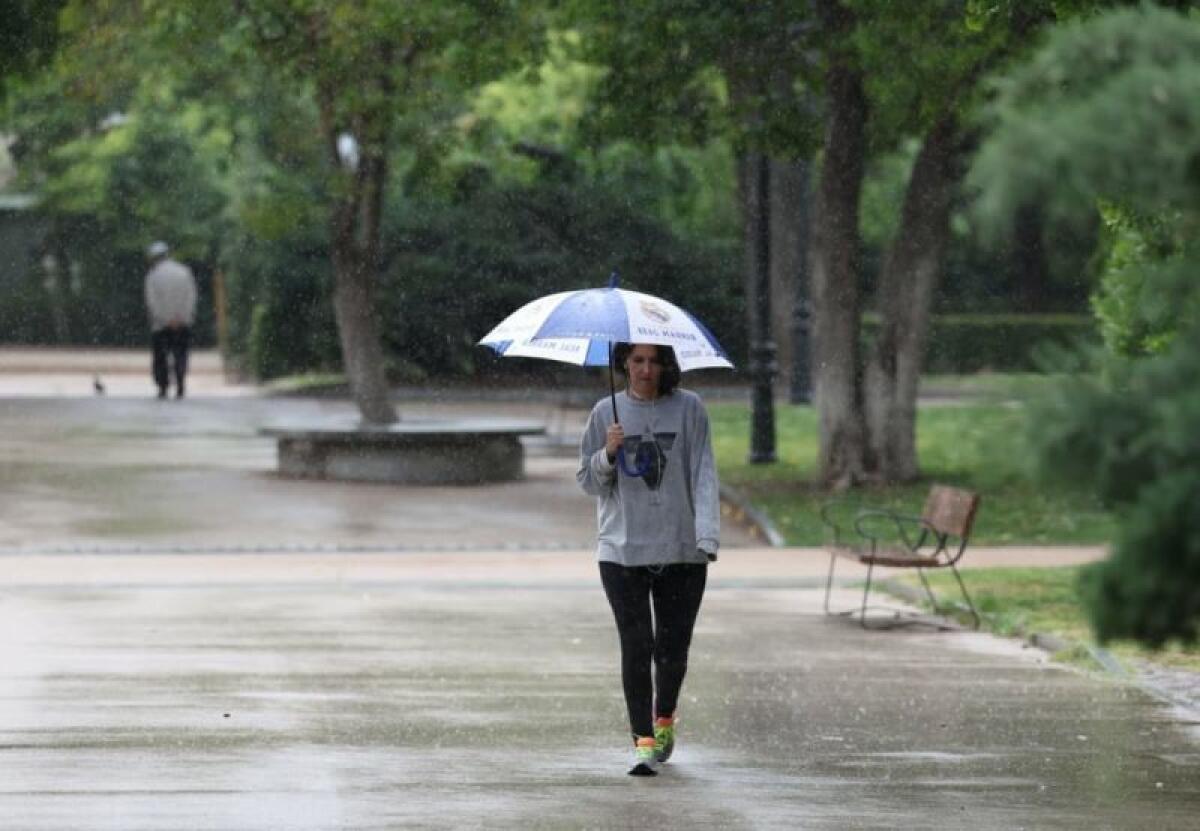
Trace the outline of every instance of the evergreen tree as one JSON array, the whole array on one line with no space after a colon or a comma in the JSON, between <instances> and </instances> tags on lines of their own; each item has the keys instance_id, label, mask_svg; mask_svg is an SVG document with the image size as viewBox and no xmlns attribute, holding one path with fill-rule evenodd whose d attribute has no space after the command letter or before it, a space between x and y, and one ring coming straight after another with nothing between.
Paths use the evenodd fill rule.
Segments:
<instances>
[{"instance_id":1,"label":"evergreen tree","mask_svg":"<svg viewBox=\"0 0 1200 831\"><path fill-rule=\"evenodd\" d=\"M1200 635L1200 342L1200 248L1195 231L1200 215L1200 17L1147 6L1109 13L1057 29L1033 59L1001 82L992 114L996 128L977 158L972 179L981 192L980 212L994 228L1003 228L1015 205L1034 200L1065 221L1081 221L1100 207L1110 220L1106 273L1097 301L1111 349L1097 374L1082 376L1036 410L1034 428L1047 478L1089 485L1119 513L1119 532L1109 559L1085 572L1085 589L1097 635L1102 639L1131 637L1157 647L1174 638L1194 643Z\"/></svg>"}]
</instances>

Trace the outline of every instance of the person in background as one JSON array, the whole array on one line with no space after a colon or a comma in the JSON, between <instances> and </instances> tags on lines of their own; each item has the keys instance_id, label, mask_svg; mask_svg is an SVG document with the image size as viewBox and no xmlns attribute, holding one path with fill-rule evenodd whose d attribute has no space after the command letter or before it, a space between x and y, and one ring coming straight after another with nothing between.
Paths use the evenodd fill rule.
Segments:
<instances>
[{"instance_id":1,"label":"person in background","mask_svg":"<svg viewBox=\"0 0 1200 831\"><path fill-rule=\"evenodd\" d=\"M708 564L717 559L720 519L719 489L706 410L698 395L678 387L681 372L673 351L669 346L621 343L613 348L613 367L627 378L626 391L596 403L583 434L577 481L585 492L596 497L599 529L597 551L601 581L614 616L620 643L622 680L634 746L634 762L630 775L649 776L672 755L676 737L676 709L686 670L692 634L705 589Z\"/></svg>"},{"instance_id":2,"label":"person in background","mask_svg":"<svg viewBox=\"0 0 1200 831\"><path fill-rule=\"evenodd\" d=\"M191 269L171 258L169 246L165 242L155 241L146 249L150 267L145 278L145 298L151 329L152 359L152 372L159 398L167 398L171 376L175 379L177 399L184 397L192 325L194 321L197 297L196 282Z\"/></svg>"}]
</instances>

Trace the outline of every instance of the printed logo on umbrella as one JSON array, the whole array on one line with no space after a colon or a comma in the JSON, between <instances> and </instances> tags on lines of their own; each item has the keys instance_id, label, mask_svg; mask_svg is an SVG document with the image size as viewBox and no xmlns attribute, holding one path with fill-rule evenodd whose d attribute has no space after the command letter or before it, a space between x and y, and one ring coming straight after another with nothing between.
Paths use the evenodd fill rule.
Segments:
<instances>
[{"instance_id":1,"label":"printed logo on umbrella","mask_svg":"<svg viewBox=\"0 0 1200 831\"><path fill-rule=\"evenodd\" d=\"M641 311L647 316L661 323L668 323L671 319L669 313L656 304L646 300L641 300L640 305Z\"/></svg>"}]
</instances>

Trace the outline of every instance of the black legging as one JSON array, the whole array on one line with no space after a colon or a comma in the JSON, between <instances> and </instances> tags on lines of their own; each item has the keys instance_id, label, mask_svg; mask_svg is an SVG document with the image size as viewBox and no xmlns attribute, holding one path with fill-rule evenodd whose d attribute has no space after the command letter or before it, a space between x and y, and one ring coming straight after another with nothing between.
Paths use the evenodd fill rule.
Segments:
<instances>
[{"instance_id":1,"label":"black legging","mask_svg":"<svg viewBox=\"0 0 1200 831\"><path fill-rule=\"evenodd\" d=\"M676 708L679 694L686 671L689 646L706 584L707 564L672 564L659 567L626 567L610 562L600 562L601 579L616 621L621 646L622 678L631 729L635 737L653 736L653 716L673 716ZM651 664L655 670L652 684Z\"/></svg>"},{"instance_id":2,"label":"black legging","mask_svg":"<svg viewBox=\"0 0 1200 831\"><path fill-rule=\"evenodd\" d=\"M190 342L190 328L185 326L173 328L164 327L152 333L152 374L161 394L165 395L168 388L171 374L168 367L168 356L172 360L177 392L182 396L185 386L185 379L187 371Z\"/></svg>"}]
</instances>

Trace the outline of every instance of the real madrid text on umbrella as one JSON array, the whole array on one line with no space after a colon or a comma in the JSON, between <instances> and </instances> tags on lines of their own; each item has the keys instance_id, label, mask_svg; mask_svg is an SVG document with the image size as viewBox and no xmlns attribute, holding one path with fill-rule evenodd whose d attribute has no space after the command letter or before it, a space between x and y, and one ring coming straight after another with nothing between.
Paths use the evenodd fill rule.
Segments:
<instances>
[{"instance_id":1,"label":"real madrid text on umbrella","mask_svg":"<svg viewBox=\"0 0 1200 831\"><path fill-rule=\"evenodd\" d=\"M534 300L512 313L479 342L503 356L547 359L583 366L608 366L614 421L618 420L615 399L615 382L610 361L614 343L640 343L671 346L682 371L704 368L732 368L733 364L712 333L697 319L681 307L655 296L618 288L618 275L614 271L608 287L556 293ZM642 475L626 468L622 456L621 465L628 475Z\"/></svg>"}]
</instances>

